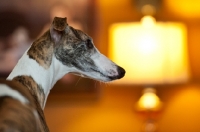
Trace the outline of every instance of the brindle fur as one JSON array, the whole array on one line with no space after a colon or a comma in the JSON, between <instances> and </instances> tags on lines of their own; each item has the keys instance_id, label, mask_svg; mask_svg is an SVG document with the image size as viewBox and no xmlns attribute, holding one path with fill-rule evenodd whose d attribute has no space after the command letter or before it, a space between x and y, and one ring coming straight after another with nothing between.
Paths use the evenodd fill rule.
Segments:
<instances>
[{"instance_id":1,"label":"brindle fur","mask_svg":"<svg viewBox=\"0 0 200 132\"><path fill-rule=\"evenodd\" d=\"M30 102L26 105L22 104L21 102L8 96L4 96L0 97L0 132L29 132L40 132L40 127L43 127L39 125L40 123L40 121L35 120L35 116L33 113L33 109L36 109L34 99L29 90L19 83L18 83L14 81L9 81L0 79L0 84L4 84L10 87L11 89L19 91L21 95L22 95Z\"/></svg>"},{"instance_id":2,"label":"brindle fur","mask_svg":"<svg viewBox=\"0 0 200 132\"><path fill-rule=\"evenodd\" d=\"M54 44L52 41L52 38L50 36L50 30L47 31L47 32L35 41L33 43L30 49L29 49L27 54L28 54L30 58L35 60L42 66L46 69L48 69L51 64L53 52ZM63 32L67 25L66 20L66 18L58 18L56 16L52 24L55 32Z\"/></svg>"},{"instance_id":3,"label":"brindle fur","mask_svg":"<svg viewBox=\"0 0 200 132\"><path fill-rule=\"evenodd\" d=\"M15 86L21 85L21 84L27 88L23 88L28 91L28 94L26 95L29 95L28 98L32 103L30 104L34 104L34 106L36 109L38 113L39 117L39 121L38 126L42 129L39 131L43 132L47 132L49 131L48 127L46 123L45 117L43 111L41 107L43 105L45 96L43 91L41 87L42 86L40 86L35 82L31 76L18 76L14 78L13 77L13 82L17 82L18 84ZM18 90L21 94L21 91L17 86L17 89L15 90ZM12 88L14 88L13 85L8 85Z\"/></svg>"},{"instance_id":4,"label":"brindle fur","mask_svg":"<svg viewBox=\"0 0 200 132\"><path fill-rule=\"evenodd\" d=\"M54 52L55 56L60 62L69 67L75 67L83 71L87 71L91 70L91 67L94 67L94 63L92 59L89 57L96 51L93 47L92 40L88 35L79 30L72 28L74 27L67 26L67 24L63 24L63 20L67 20L66 19L62 19L60 20L55 18L53 22L53 26L56 26L52 30L62 37L61 38L61 39L58 43L54 42L53 44L52 39L54 39L50 37L50 30L47 31L43 36L39 38L34 42L33 43L31 47L28 51L28 54L30 58L36 60L40 65L46 69L48 69L51 64L52 56ZM63 29L63 31L59 30Z\"/></svg>"},{"instance_id":5,"label":"brindle fur","mask_svg":"<svg viewBox=\"0 0 200 132\"><path fill-rule=\"evenodd\" d=\"M55 17L53 23L52 24L54 29L60 31L66 30L65 29L68 24L66 22L67 19L65 18L61 18Z\"/></svg>"},{"instance_id":6,"label":"brindle fur","mask_svg":"<svg viewBox=\"0 0 200 132\"><path fill-rule=\"evenodd\" d=\"M35 121L35 117L32 111L32 108L22 104L22 103L17 100L14 99L6 96L2 97L0 97L0 132L39 132L39 128L37 122Z\"/></svg>"},{"instance_id":7,"label":"brindle fur","mask_svg":"<svg viewBox=\"0 0 200 132\"><path fill-rule=\"evenodd\" d=\"M34 97L36 101L37 104L39 101L41 107L42 106L44 105L45 95L43 90L40 85L37 84L31 76L27 76L23 75L24 76L18 76L14 78L13 79L13 80L18 82L20 83L29 89L31 93Z\"/></svg>"},{"instance_id":8,"label":"brindle fur","mask_svg":"<svg viewBox=\"0 0 200 132\"><path fill-rule=\"evenodd\" d=\"M83 71L87 71L90 70L91 66L94 66L94 63L92 59L90 58L91 54L93 54L95 50L91 45L92 45L91 38L90 38L85 34L82 32L71 27L69 27L68 32L63 35L63 39L61 39L60 43L55 48L55 54L56 58L62 62L63 64L68 66L69 67L75 67Z\"/></svg>"},{"instance_id":9,"label":"brindle fur","mask_svg":"<svg viewBox=\"0 0 200 132\"><path fill-rule=\"evenodd\" d=\"M35 41L34 41L32 45L28 51L29 58L36 60L38 63L46 69L48 69L51 64L53 51L53 44L51 40L49 31L47 31L44 35Z\"/></svg>"}]
</instances>

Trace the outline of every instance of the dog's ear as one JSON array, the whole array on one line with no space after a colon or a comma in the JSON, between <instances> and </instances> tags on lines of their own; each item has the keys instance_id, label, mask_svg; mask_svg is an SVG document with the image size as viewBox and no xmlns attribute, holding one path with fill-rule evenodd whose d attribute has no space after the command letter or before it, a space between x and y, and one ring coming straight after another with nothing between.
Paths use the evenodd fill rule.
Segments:
<instances>
[{"instance_id":1,"label":"dog's ear","mask_svg":"<svg viewBox=\"0 0 200 132\"><path fill-rule=\"evenodd\" d=\"M66 21L67 19L68 18L63 18L55 17L51 25L50 30L51 39L56 43L58 43L59 42L61 38L63 33L64 33L65 29L67 26L68 25Z\"/></svg>"}]
</instances>

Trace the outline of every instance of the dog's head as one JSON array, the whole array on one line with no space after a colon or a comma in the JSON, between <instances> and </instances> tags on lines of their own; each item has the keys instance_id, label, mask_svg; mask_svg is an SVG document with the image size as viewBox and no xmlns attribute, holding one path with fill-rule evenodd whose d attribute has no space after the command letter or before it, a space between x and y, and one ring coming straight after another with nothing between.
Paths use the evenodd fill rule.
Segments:
<instances>
[{"instance_id":1,"label":"dog's head","mask_svg":"<svg viewBox=\"0 0 200 132\"><path fill-rule=\"evenodd\" d=\"M67 24L66 18L61 18L55 17L50 28L50 31L46 32L41 38L34 42L32 46L28 52L30 58L34 58L38 63L48 69L52 63L53 58L55 58L65 67L63 72L72 73L80 75L105 82L114 80L122 78L125 74L125 70L119 66L114 63L106 57L100 53L94 45L91 37L79 30L75 29ZM36 57L34 50L37 50L37 57ZM43 47L47 47L44 50ZM42 55L46 53L46 56Z\"/></svg>"}]
</instances>

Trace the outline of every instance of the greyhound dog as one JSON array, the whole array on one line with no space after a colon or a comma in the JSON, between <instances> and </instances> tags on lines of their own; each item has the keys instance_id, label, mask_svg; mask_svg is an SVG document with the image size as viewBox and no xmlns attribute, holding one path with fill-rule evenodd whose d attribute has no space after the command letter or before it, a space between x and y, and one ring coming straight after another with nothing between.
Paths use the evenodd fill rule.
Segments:
<instances>
[{"instance_id":1,"label":"greyhound dog","mask_svg":"<svg viewBox=\"0 0 200 132\"><path fill-rule=\"evenodd\" d=\"M91 37L79 30L75 29L67 24L66 18L55 17L51 25L49 30L36 40L24 54L18 62L6 80L0 80L0 132L48 132L49 130L47 125L45 119L43 111L48 95L50 91L53 87L55 83L67 73L71 73L96 80L104 82L108 82L114 80L122 78L125 74L125 70L116 64L100 53L94 45Z\"/></svg>"}]
</instances>

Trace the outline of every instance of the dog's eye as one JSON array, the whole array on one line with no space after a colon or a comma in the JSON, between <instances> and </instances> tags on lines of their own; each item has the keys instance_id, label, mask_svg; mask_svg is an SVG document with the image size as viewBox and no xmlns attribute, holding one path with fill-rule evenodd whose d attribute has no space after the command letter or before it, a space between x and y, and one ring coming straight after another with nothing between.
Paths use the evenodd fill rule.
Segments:
<instances>
[{"instance_id":1,"label":"dog's eye","mask_svg":"<svg viewBox=\"0 0 200 132\"><path fill-rule=\"evenodd\" d=\"M87 39L86 42L86 46L90 49L94 48L93 47L93 45L90 39Z\"/></svg>"}]
</instances>

